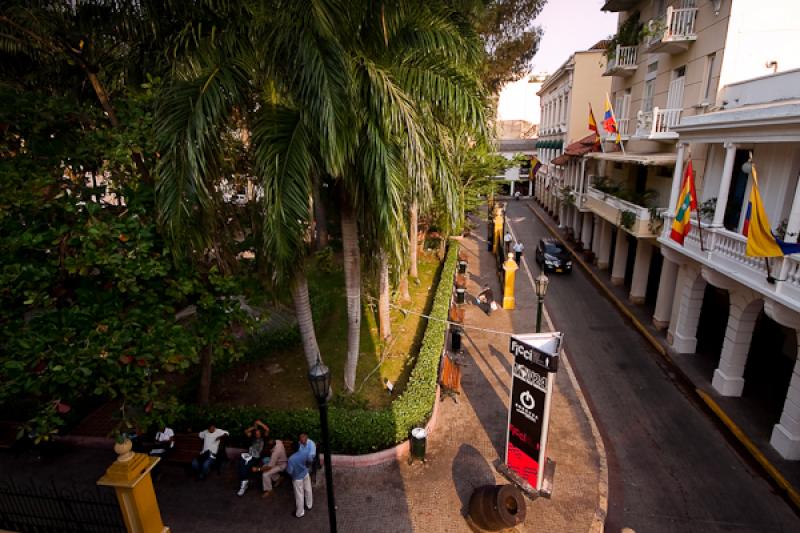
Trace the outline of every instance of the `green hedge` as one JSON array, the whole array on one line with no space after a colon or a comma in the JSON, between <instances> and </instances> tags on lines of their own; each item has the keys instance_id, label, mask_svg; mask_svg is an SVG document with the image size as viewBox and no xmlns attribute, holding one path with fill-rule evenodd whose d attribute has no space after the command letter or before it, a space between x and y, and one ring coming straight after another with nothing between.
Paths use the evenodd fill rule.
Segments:
<instances>
[{"instance_id":1,"label":"green hedge","mask_svg":"<svg viewBox=\"0 0 800 533\"><path fill-rule=\"evenodd\" d=\"M367 453L388 448L408 438L408 433L412 428L425 423L431 415L436 398L436 390L439 364L446 337L448 315L458 254L458 242L451 242L441 273L440 280L431 310L431 316L437 319L428 321L416 364L410 375L405 391L388 407L380 410L348 409L330 406L329 411L331 447L334 452L357 454ZM314 438L319 439L319 416L317 410L273 411L256 407L218 406L203 407L187 406L176 428L198 430L211 420L234 436L234 443L244 444L240 439L244 429L259 417L271 427L271 435L283 438L293 438L303 430Z\"/></svg>"}]
</instances>

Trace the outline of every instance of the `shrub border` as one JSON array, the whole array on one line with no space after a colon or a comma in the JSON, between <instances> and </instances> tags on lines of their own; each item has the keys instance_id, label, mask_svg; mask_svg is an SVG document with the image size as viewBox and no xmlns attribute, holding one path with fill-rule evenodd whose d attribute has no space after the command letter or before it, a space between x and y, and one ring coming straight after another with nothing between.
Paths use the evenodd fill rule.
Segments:
<instances>
[{"instance_id":1,"label":"shrub border","mask_svg":"<svg viewBox=\"0 0 800 533\"><path fill-rule=\"evenodd\" d=\"M378 410L350 409L330 406L329 411L332 450L339 453L334 456L334 464L339 463L339 456L346 464L350 455L386 455L379 463L395 458L406 452L409 431L427 421L434 421L438 394L438 373L441 356L445 348L448 315L452 300L453 284L457 264L459 241L450 240L430 314L415 366L411 372L405 391L386 408ZM183 415L174 425L180 429L203 427L210 420L229 431L237 439L254 419L261 418L270 425L272 435L282 438L293 438L303 430L314 438L319 436L319 418L316 408L291 411L272 411L255 407L237 406L213 406L209 407L187 406Z\"/></svg>"}]
</instances>

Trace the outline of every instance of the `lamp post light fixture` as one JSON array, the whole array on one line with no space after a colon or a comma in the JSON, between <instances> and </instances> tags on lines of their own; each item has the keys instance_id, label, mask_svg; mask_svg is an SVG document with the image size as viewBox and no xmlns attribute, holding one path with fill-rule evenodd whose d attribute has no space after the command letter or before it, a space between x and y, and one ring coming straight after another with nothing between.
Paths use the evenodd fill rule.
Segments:
<instances>
[{"instance_id":1,"label":"lamp post light fixture","mask_svg":"<svg viewBox=\"0 0 800 533\"><path fill-rule=\"evenodd\" d=\"M538 298L537 307L536 333L541 333L541 326L543 310L543 304L549 282L548 277L542 272L534 279L534 284L535 292Z\"/></svg>"},{"instance_id":2,"label":"lamp post light fixture","mask_svg":"<svg viewBox=\"0 0 800 533\"><path fill-rule=\"evenodd\" d=\"M337 529L336 520L331 458L329 433L328 428L328 407L327 402L330 392L331 376L328 367L323 364L318 354L317 360L313 367L309 371L308 376L313 393L318 403L319 408L325 465L326 488L328 504L329 525L331 533L336 533Z\"/></svg>"}]
</instances>

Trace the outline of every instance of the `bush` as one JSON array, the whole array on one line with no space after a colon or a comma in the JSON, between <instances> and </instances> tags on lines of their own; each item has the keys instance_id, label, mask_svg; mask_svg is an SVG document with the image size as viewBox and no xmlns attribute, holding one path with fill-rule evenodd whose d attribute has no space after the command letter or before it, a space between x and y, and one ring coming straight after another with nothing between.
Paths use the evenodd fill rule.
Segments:
<instances>
[{"instance_id":1,"label":"bush","mask_svg":"<svg viewBox=\"0 0 800 533\"><path fill-rule=\"evenodd\" d=\"M431 415L435 402L439 363L444 347L447 326L446 322L451 300L459 245L453 242L449 247L430 314L433 319L428 322L414 369L411 373L405 390L387 409L369 410L361 408L349 408L347 402L337 402L329 407L330 434L332 451L357 454L368 453L387 448L405 440L412 428L424 424ZM210 420L231 433L233 445L245 446L244 429L260 418L269 424L271 437L294 439L301 432L306 432L318 441L320 435L319 416L317 410L274 411L256 407L228 406L214 406L202 407L193 405L186 408L176 426L179 431L200 431Z\"/></svg>"}]
</instances>

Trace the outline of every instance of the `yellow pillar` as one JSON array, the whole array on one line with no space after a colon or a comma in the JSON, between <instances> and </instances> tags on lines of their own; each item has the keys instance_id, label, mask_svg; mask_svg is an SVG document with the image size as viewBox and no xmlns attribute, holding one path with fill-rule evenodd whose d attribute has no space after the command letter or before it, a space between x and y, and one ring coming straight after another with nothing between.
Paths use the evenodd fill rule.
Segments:
<instances>
[{"instance_id":1,"label":"yellow pillar","mask_svg":"<svg viewBox=\"0 0 800 533\"><path fill-rule=\"evenodd\" d=\"M504 216L499 212L497 211L495 212L494 223L493 247L492 250L493 254L497 255L498 248L501 241L503 237L502 232L504 225Z\"/></svg>"},{"instance_id":2,"label":"yellow pillar","mask_svg":"<svg viewBox=\"0 0 800 533\"><path fill-rule=\"evenodd\" d=\"M515 273L519 268L514 260L514 256L513 252L508 252L508 258L503 265L503 268L505 272L505 281L503 293L503 309L509 310L513 310L515 306L514 286L515 282Z\"/></svg>"},{"instance_id":3,"label":"yellow pillar","mask_svg":"<svg viewBox=\"0 0 800 533\"><path fill-rule=\"evenodd\" d=\"M151 470L161 459L130 451L131 443L127 442L115 445L114 449L119 455L117 459L97 482L98 485L114 487L126 526L129 533L169 533L170 529L162 523L159 507L155 495L151 477Z\"/></svg>"}]
</instances>

